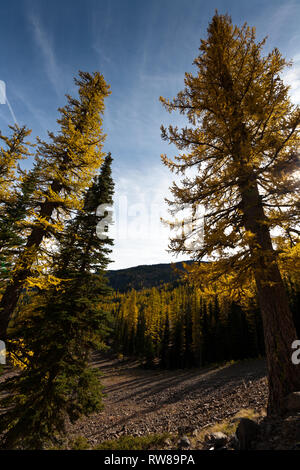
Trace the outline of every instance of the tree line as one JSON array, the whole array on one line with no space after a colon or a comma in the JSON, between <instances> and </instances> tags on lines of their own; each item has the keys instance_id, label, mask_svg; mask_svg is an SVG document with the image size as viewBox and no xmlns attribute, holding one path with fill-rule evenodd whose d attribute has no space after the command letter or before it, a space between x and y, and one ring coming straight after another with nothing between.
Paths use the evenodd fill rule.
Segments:
<instances>
[{"instance_id":1,"label":"tree line","mask_svg":"<svg viewBox=\"0 0 300 470\"><path fill-rule=\"evenodd\" d=\"M259 357L265 355L263 328L261 315L257 300L253 298L244 305L217 294L208 296L203 293L201 289L185 283L175 287L154 288L137 291L133 289L126 293L114 293L112 300L114 325L113 332L114 350L128 356L132 355L140 358L146 367L159 367L169 369L197 367L202 367L219 362ZM300 333L300 288L291 281L287 281L286 285L289 295L290 303L298 333Z\"/></svg>"}]
</instances>

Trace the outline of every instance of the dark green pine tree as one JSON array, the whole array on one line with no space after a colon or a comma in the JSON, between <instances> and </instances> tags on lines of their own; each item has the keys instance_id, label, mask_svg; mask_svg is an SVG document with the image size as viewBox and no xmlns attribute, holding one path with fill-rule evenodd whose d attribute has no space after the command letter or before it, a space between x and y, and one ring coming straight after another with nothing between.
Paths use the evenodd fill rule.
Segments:
<instances>
[{"instance_id":1,"label":"dark green pine tree","mask_svg":"<svg viewBox=\"0 0 300 470\"><path fill-rule=\"evenodd\" d=\"M108 153L101 167L101 171L99 176L95 177L93 184L86 194L83 209L77 216L69 222L66 236L62 235L60 242L59 256L54 258L55 274L60 278L68 277L72 270L81 280L81 284L85 275L91 275L95 278L95 273L102 277L110 261L109 256L113 242L106 234L104 239L100 239L97 233L97 228L101 222L107 216L106 212L102 215L97 215L97 209L102 205L108 206L113 204L114 185L111 174L112 156ZM67 272L63 273L66 268Z\"/></svg>"},{"instance_id":2,"label":"dark green pine tree","mask_svg":"<svg viewBox=\"0 0 300 470\"><path fill-rule=\"evenodd\" d=\"M192 290L187 287L187 293L189 294L186 299L185 306L185 319L184 317L185 325L185 341L184 362L184 367L191 367L195 365L193 351L192 347L193 341L193 330L192 307Z\"/></svg>"},{"instance_id":3,"label":"dark green pine tree","mask_svg":"<svg viewBox=\"0 0 300 470\"><path fill-rule=\"evenodd\" d=\"M171 368L178 368L183 369L185 366L185 351L186 345L184 317L182 314L175 322L173 332L173 337L171 353L170 352L171 360Z\"/></svg>"},{"instance_id":4,"label":"dark green pine tree","mask_svg":"<svg viewBox=\"0 0 300 470\"><path fill-rule=\"evenodd\" d=\"M35 204L32 196L38 185L39 181L39 162L34 165L33 169L26 173L19 168L18 170L21 175L21 181L18 188L4 204L0 216L0 239L1 243L0 258L1 267L0 274L0 278L1 282L6 282L10 277L10 270L14 263L21 249L25 242L29 223L26 219L30 210Z\"/></svg>"},{"instance_id":5,"label":"dark green pine tree","mask_svg":"<svg viewBox=\"0 0 300 470\"><path fill-rule=\"evenodd\" d=\"M138 317L137 323L137 327L135 339L135 351L138 355L142 357L144 356L145 340L146 327L145 314L145 308L144 304L140 306L140 311Z\"/></svg>"},{"instance_id":6,"label":"dark green pine tree","mask_svg":"<svg viewBox=\"0 0 300 470\"><path fill-rule=\"evenodd\" d=\"M16 126L9 126L12 132L12 136L6 137L0 131L0 144L4 143L4 147L0 146L0 272L1 288L5 284L8 279L9 268L13 259L13 255L16 256L17 248L21 246L22 242L22 237L20 236L22 231L18 222L25 218L27 211L26 203L28 198L29 182L30 177L20 170L19 166L19 161L26 158L30 155L29 148L32 145L24 140L32 133L25 126L21 127Z\"/></svg>"},{"instance_id":7,"label":"dark green pine tree","mask_svg":"<svg viewBox=\"0 0 300 470\"><path fill-rule=\"evenodd\" d=\"M153 340L150 335L146 335L145 337L144 350L145 359L144 363L144 367L146 368L150 368L150 369L154 367L155 351L155 347L153 341Z\"/></svg>"},{"instance_id":8,"label":"dark green pine tree","mask_svg":"<svg viewBox=\"0 0 300 470\"><path fill-rule=\"evenodd\" d=\"M105 270L109 261L111 239L100 240L96 233L96 226L101 218L96 213L99 204L106 203L111 204L114 186L111 176L111 158L109 154L103 164L100 174L86 194L83 208L69 223L60 241L59 248L54 255L52 274L61 280L60 284L43 290L32 296L31 309L28 315L21 315L10 335L12 339L22 338L24 345L22 358L27 362L27 368L1 385L0 391L5 390L9 397L2 400L1 405L8 408L1 417L2 448L41 449L52 445L65 432L65 423L67 418L73 422L83 415L87 415L102 408L101 385L97 371L88 365L92 350L103 348L108 329L107 313L101 309L101 300L109 291L105 275ZM34 355L27 355L28 350Z\"/></svg>"},{"instance_id":9,"label":"dark green pine tree","mask_svg":"<svg viewBox=\"0 0 300 470\"><path fill-rule=\"evenodd\" d=\"M163 331L161 342L160 355L160 366L164 369L168 369L170 366L170 349L171 345L170 330L170 325L169 316L167 313Z\"/></svg>"}]
</instances>

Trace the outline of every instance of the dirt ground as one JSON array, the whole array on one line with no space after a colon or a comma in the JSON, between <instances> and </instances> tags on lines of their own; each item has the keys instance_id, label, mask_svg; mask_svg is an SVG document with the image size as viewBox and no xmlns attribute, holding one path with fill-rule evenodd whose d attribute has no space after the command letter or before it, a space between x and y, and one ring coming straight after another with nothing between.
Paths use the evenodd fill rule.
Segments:
<instances>
[{"instance_id":1,"label":"dirt ground","mask_svg":"<svg viewBox=\"0 0 300 470\"><path fill-rule=\"evenodd\" d=\"M107 439L113 439L125 434L136 436L154 433L168 432L181 434L190 433L195 430L233 416L243 408L251 408L259 412L266 408L267 392L265 361L260 359L243 361L234 364L202 369L165 371L159 370L147 370L140 368L138 362L113 360L99 357L94 360L94 366L100 369L103 375L102 380L105 395L104 402L104 410L87 418L82 419L69 429L69 436L85 436L91 445L95 445Z\"/></svg>"}]
</instances>

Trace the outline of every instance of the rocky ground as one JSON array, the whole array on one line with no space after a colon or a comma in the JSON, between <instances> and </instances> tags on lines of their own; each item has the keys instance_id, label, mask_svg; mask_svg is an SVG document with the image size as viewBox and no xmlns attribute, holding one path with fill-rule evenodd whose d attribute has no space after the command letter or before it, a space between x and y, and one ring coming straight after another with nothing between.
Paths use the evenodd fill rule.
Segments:
<instances>
[{"instance_id":1,"label":"rocky ground","mask_svg":"<svg viewBox=\"0 0 300 470\"><path fill-rule=\"evenodd\" d=\"M168 449L188 448L193 449L238 449L243 439L245 447L257 450L300 449L300 411L295 411L280 418L266 418L267 386L265 363L262 359L250 360L202 369L165 371L143 369L137 361L95 357L92 365L101 371L105 394L103 411L81 420L72 426L68 426L68 443L83 439L90 448L94 448L105 441L134 436L145 436L169 433L161 448ZM9 368L0 376L0 381L5 380L12 372ZM250 435L251 445L247 442ZM234 437L239 434L239 441ZM296 398L300 401L300 393Z\"/></svg>"},{"instance_id":2,"label":"rocky ground","mask_svg":"<svg viewBox=\"0 0 300 470\"><path fill-rule=\"evenodd\" d=\"M137 362L112 360L98 358L94 362L94 366L100 369L103 374L102 381L106 395L104 402L105 406L103 411L88 418L83 419L70 429L70 434L85 436L91 445L96 445L104 440L117 438L125 434L136 436L157 433L169 432L180 436L185 435L195 435L206 427L234 418L237 413L244 409L252 409L261 417L266 406L267 390L265 364L263 360L255 360L245 361L234 364L202 369L165 371L142 369Z\"/></svg>"}]
</instances>

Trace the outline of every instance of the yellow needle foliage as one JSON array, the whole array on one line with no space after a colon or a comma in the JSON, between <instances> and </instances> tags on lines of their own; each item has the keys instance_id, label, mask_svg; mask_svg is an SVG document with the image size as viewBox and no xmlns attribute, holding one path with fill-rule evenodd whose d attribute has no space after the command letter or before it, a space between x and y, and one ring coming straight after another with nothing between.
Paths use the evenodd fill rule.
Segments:
<instances>
[{"instance_id":1,"label":"yellow needle foliage","mask_svg":"<svg viewBox=\"0 0 300 470\"><path fill-rule=\"evenodd\" d=\"M193 63L197 68L196 74L185 73L185 88L172 100L159 98L169 112L176 110L187 116L189 126L181 129L170 125L168 129L162 126L162 138L178 147L181 153L173 159L162 154L162 161L170 170L183 176L181 184L173 183L172 189L173 199L167 200L172 215L176 215L177 209L186 206L193 208L197 203L205 207L204 224L204 239L190 248L186 243L193 233L197 233L203 221L202 216L194 219L192 229L186 228L182 235L171 238L170 250L191 255L197 260L207 260L215 263L213 268L199 266L199 277L210 271L211 278L225 275L234 276L238 285L247 284L252 269L260 264L263 249L257 235L245 225L245 204L248 210L248 218L253 205L262 205L265 220L257 222L266 226L272 236L275 249L279 234L291 246L295 246L299 240L299 160L299 137L300 107L292 104L288 95L289 87L282 82L281 73L289 65L276 48L264 57L261 53L266 41L256 42L255 29L245 25L241 27L233 26L229 16L216 14L208 28L208 39L201 40L200 53Z\"/></svg>"},{"instance_id":2,"label":"yellow needle foliage","mask_svg":"<svg viewBox=\"0 0 300 470\"><path fill-rule=\"evenodd\" d=\"M84 193L93 182L93 178L104 160L104 154L102 149L105 136L102 129L104 108L104 100L110 93L109 87L100 73L79 72L79 76L75 80L78 90L78 98L67 95L67 105L59 109L60 116L57 121L61 130L56 134L49 132L49 141L41 141L38 137L38 142L35 159L35 164L39 169L39 183L32 195L33 206L27 219L28 237L23 250L12 269L12 279L8 284L1 300L0 309L0 336L5 337L6 328L16 306L27 278L30 278L29 284L33 286L35 276L31 272L32 266L38 265L38 258L45 248L45 240L55 240L58 234L62 232L66 219L70 217L73 211L81 208ZM36 281L39 286L45 281L47 286L48 281L47 276Z\"/></svg>"}]
</instances>

